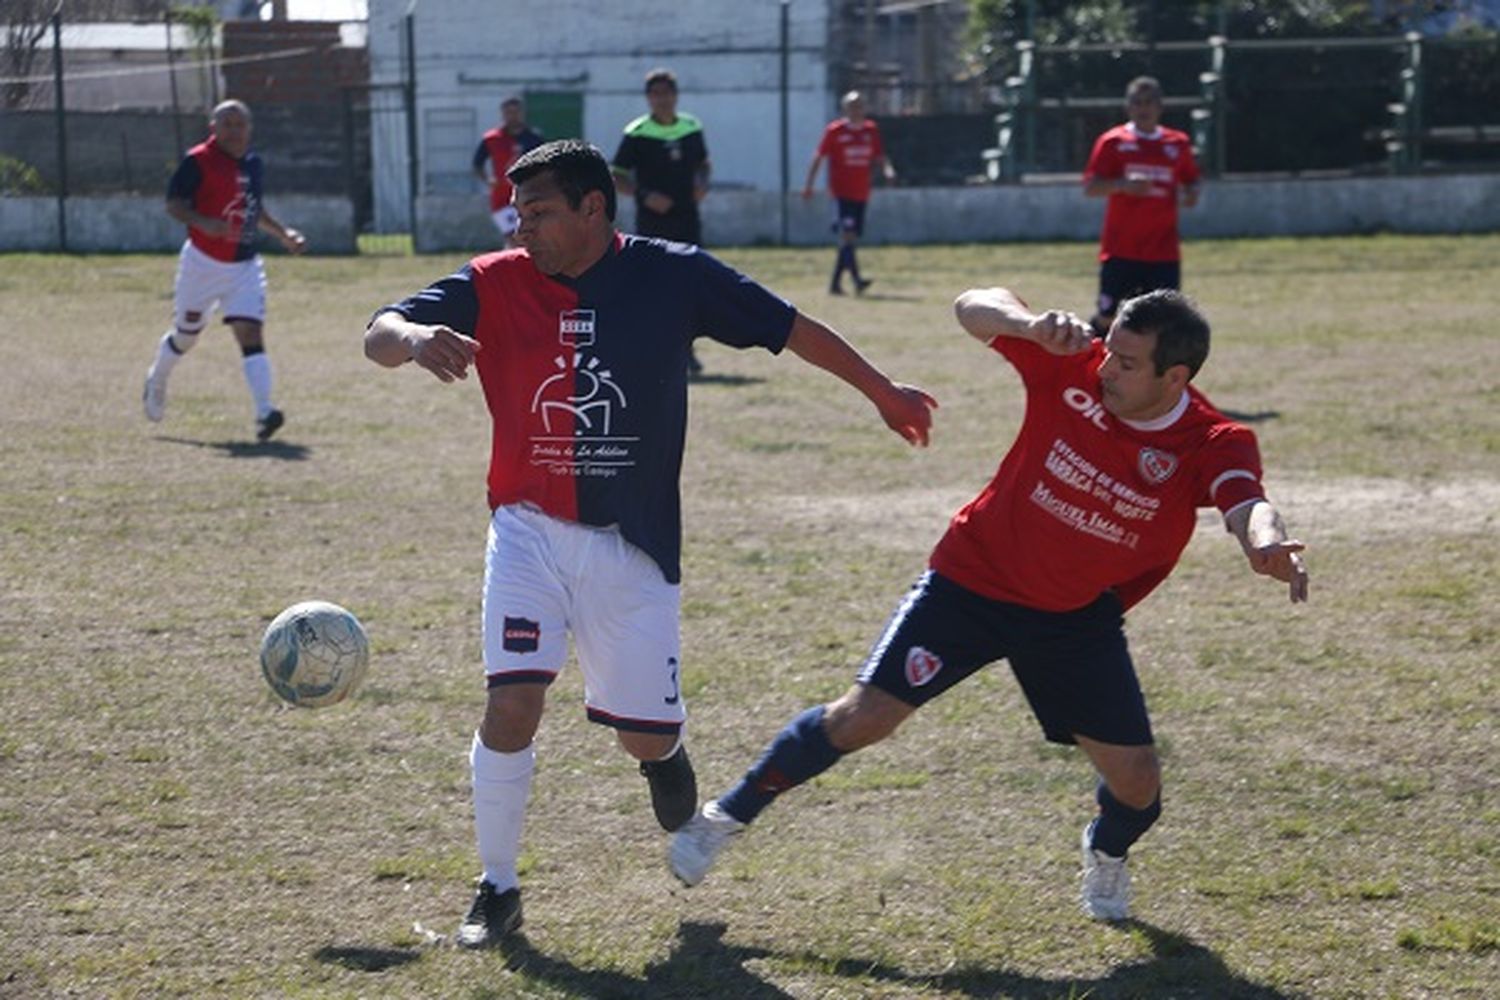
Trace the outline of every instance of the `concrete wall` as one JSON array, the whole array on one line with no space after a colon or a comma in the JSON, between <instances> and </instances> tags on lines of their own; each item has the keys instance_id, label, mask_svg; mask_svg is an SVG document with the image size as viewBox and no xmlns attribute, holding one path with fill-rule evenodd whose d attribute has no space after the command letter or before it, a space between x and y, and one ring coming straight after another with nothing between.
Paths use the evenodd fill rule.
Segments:
<instances>
[{"instance_id":1,"label":"concrete wall","mask_svg":"<svg viewBox=\"0 0 1500 1000\"><path fill-rule=\"evenodd\" d=\"M1325 235L1377 232L1448 233L1500 231L1500 174L1441 177L1229 181L1208 185L1202 204L1182 214L1186 238ZM1083 197L1076 182L1040 185L877 189L868 214L866 244L1096 239L1104 202ZM170 251L181 244L183 230L166 216L158 199L137 197L72 198L67 205L70 249L81 252ZM781 240L781 199L777 194L745 190L713 191L703 204L706 246L774 244ZM483 198L476 196L427 196L419 200L418 251L486 250L500 245ZM276 217L305 231L315 253L353 253L356 247L352 208L347 198L287 195L267 200ZM57 249L56 200L51 198L0 198L0 251ZM789 239L794 246L831 243L831 206L822 196L806 203L795 194L787 202ZM633 226L633 205L627 200L621 203L618 224L628 232Z\"/></svg>"},{"instance_id":2,"label":"concrete wall","mask_svg":"<svg viewBox=\"0 0 1500 1000\"><path fill-rule=\"evenodd\" d=\"M133 196L72 197L67 203L67 223L69 251L89 253L141 252L176 252L185 237L185 229L166 215L161 199ZM301 230L308 237L310 254L352 254L356 249L352 204L347 198L289 195L266 200L276 219ZM60 247L56 198L37 197L0 197L0 252L23 251L54 251ZM281 253L279 244L263 235L260 244L263 251Z\"/></svg>"},{"instance_id":3,"label":"concrete wall","mask_svg":"<svg viewBox=\"0 0 1500 1000\"><path fill-rule=\"evenodd\" d=\"M1209 184L1198 207L1181 213L1184 237L1332 235L1381 231L1447 233L1500 231L1500 174L1433 177L1306 180L1238 180ZM1076 180L1063 183L947 188L876 189L869 209L865 242L871 244L1096 239L1105 202L1084 198ZM782 200L778 194L758 191L714 191L702 204L706 246L779 244ZM427 196L419 200L420 251L482 250L499 246L482 197L476 196ZM796 246L830 243L831 204L821 196L807 203L794 194L787 203L789 241ZM633 203L622 201L617 224L628 232L633 225Z\"/></svg>"}]
</instances>

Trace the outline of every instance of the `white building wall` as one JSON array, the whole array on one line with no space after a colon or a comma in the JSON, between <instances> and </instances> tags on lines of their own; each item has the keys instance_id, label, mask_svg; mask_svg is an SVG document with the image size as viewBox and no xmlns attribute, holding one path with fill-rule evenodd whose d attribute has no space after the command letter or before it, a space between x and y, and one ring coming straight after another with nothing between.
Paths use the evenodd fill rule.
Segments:
<instances>
[{"instance_id":1,"label":"white building wall","mask_svg":"<svg viewBox=\"0 0 1500 1000\"><path fill-rule=\"evenodd\" d=\"M424 193L452 194L467 189L479 198L478 182L467 181L468 159L483 130L497 123L499 101L514 92L575 91L582 93L583 137L612 157L626 123L646 111L643 80L649 70L664 65L678 76L679 108L703 120L717 186L779 191L782 185L780 3L775 0L555 0L544 4L512 0L416 0L418 144ZM798 190L821 131L834 110L826 63L830 0L789 0L788 153L790 185ZM402 21L410 0L370 0L371 80L377 84L400 82ZM405 151L394 120L378 133L374 153L377 182L377 219L404 220L407 208ZM472 133L465 149L456 138L471 121Z\"/></svg>"}]
</instances>

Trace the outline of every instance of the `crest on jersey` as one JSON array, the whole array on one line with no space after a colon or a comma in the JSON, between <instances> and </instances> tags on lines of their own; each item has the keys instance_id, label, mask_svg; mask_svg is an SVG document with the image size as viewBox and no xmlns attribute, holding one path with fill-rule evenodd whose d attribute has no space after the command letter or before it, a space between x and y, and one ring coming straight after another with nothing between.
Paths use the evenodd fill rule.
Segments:
<instances>
[{"instance_id":1,"label":"crest on jersey","mask_svg":"<svg viewBox=\"0 0 1500 1000\"><path fill-rule=\"evenodd\" d=\"M559 328L560 342L566 346L580 347L593 346L595 339L595 310L589 309L563 310L559 315Z\"/></svg>"},{"instance_id":2,"label":"crest on jersey","mask_svg":"<svg viewBox=\"0 0 1500 1000\"><path fill-rule=\"evenodd\" d=\"M1164 154L1170 159L1174 160L1178 158L1179 152L1178 146L1175 144L1165 144L1163 147Z\"/></svg>"},{"instance_id":3,"label":"crest on jersey","mask_svg":"<svg viewBox=\"0 0 1500 1000\"><path fill-rule=\"evenodd\" d=\"M919 687L928 683L941 671L943 664L941 658L919 645L909 648L905 663L905 677L910 686Z\"/></svg>"},{"instance_id":4,"label":"crest on jersey","mask_svg":"<svg viewBox=\"0 0 1500 1000\"><path fill-rule=\"evenodd\" d=\"M1178 458L1170 453L1147 447L1140 450L1138 458L1138 468L1141 475L1146 481L1154 485L1160 485L1172 476L1178 466Z\"/></svg>"}]
</instances>

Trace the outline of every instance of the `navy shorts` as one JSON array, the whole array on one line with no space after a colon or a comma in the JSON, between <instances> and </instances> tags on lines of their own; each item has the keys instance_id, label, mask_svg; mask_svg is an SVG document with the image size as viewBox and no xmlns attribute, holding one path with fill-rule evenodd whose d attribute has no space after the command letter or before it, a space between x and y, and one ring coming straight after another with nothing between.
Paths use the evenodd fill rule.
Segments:
<instances>
[{"instance_id":1,"label":"navy shorts","mask_svg":"<svg viewBox=\"0 0 1500 1000\"><path fill-rule=\"evenodd\" d=\"M839 198L837 202L837 214L833 227L836 232L851 231L857 236L862 236L867 202Z\"/></svg>"},{"instance_id":2,"label":"navy shorts","mask_svg":"<svg viewBox=\"0 0 1500 1000\"><path fill-rule=\"evenodd\" d=\"M1180 289L1180 261L1142 261L1119 258L1111 258L1101 263L1097 311L1100 316L1113 317L1121 303L1129 298L1159 289Z\"/></svg>"},{"instance_id":3,"label":"navy shorts","mask_svg":"<svg viewBox=\"0 0 1500 1000\"><path fill-rule=\"evenodd\" d=\"M1089 605L1071 612L1049 612L985 598L929 570L919 579L892 618L857 679L918 708L993 661L1007 659L1048 741L1075 744L1074 734L1111 744L1138 746L1154 743L1147 711L1124 636L1122 606L1114 592L1106 592Z\"/></svg>"}]
</instances>

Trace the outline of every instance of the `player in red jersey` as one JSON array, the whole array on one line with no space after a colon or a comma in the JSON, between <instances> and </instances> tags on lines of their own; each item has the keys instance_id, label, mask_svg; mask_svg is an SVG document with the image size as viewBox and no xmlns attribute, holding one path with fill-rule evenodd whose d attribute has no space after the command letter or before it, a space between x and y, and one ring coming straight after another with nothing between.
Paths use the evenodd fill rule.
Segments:
<instances>
[{"instance_id":1,"label":"player in red jersey","mask_svg":"<svg viewBox=\"0 0 1500 1000\"><path fill-rule=\"evenodd\" d=\"M671 831L697 810L696 780L682 740L686 714L679 680L680 476L687 416L687 350L700 334L737 348L785 349L844 380L870 399L886 424L913 444L926 444L934 401L919 389L893 383L837 333L691 244L623 235L613 231L616 192L608 164L597 148L571 139L542 145L512 166L521 248L477 257L460 271L374 316L365 336L366 355L387 368L413 361L446 383L476 370L494 423L488 494L492 510L483 600L487 709L470 747L477 840L485 872L457 942L466 948L493 945L521 924L516 862L535 758L533 743L549 685L564 665L571 633L585 684L587 718L610 728L647 778L658 823Z\"/></svg>"},{"instance_id":2,"label":"player in red jersey","mask_svg":"<svg viewBox=\"0 0 1500 1000\"><path fill-rule=\"evenodd\" d=\"M263 340L266 280L263 263L255 247L257 232L272 234L289 253L301 254L307 246L302 233L277 221L263 205L263 166L260 157L250 149L252 125L249 107L235 99L216 105L210 120L211 138L189 150L169 182L165 211L188 228L188 238L182 247L174 290L175 325L160 338L155 359L148 372L143 391L144 414L153 422L163 419L168 377L182 357L195 345L211 311L218 306L241 348L243 372L254 402L257 440L266 441L284 424L284 415L271 404L272 375Z\"/></svg>"},{"instance_id":3,"label":"player in red jersey","mask_svg":"<svg viewBox=\"0 0 1500 1000\"><path fill-rule=\"evenodd\" d=\"M519 96L513 96L504 100L500 106L502 121L500 125L485 132L472 158L473 171L480 181L487 185L489 193L489 206L493 221L508 246L512 246L519 216L511 202L512 186L505 174L518 158L544 142L541 134L526 123L524 102Z\"/></svg>"},{"instance_id":4,"label":"player in red jersey","mask_svg":"<svg viewBox=\"0 0 1500 1000\"><path fill-rule=\"evenodd\" d=\"M1161 125L1163 102L1161 85L1152 77L1137 77L1126 88L1126 109L1130 120L1103 133L1096 142L1083 175L1086 196L1108 198L1101 235L1099 296L1093 327L1103 337L1120 302L1132 296L1159 288L1180 289L1180 248L1178 232L1178 204L1193 208L1200 195L1200 175L1187 134Z\"/></svg>"},{"instance_id":5,"label":"player in red jersey","mask_svg":"<svg viewBox=\"0 0 1500 1000\"><path fill-rule=\"evenodd\" d=\"M841 101L845 116L830 123L825 129L807 174L803 192L804 199L811 199L820 165L827 158L830 191L837 203L835 227L840 242L829 290L830 294L843 295L841 280L844 271L849 272L857 294L862 294L873 281L861 278L856 255L856 246L863 232L865 215L872 188L872 171L879 169L888 183L895 183L896 174L885 153L877 124L866 116L863 98L858 91L849 91Z\"/></svg>"},{"instance_id":6,"label":"player in red jersey","mask_svg":"<svg viewBox=\"0 0 1500 1000\"><path fill-rule=\"evenodd\" d=\"M1099 773L1097 817L1083 830L1083 908L1096 919L1124 919L1128 913L1127 850L1160 815L1160 770L1144 700L1123 633L1123 613L1169 575L1193 531L1198 507L1215 506L1241 545L1252 571L1286 582L1292 602L1306 600L1308 584L1299 542L1288 538L1277 511L1263 496L1255 436L1221 414L1189 383L1208 354L1209 326L1181 293L1164 289L1126 301L1103 343L1075 315L1053 311L1035 314L1011 293L999 288L966 291L955 304L961 326L1010 362L1021 375L1027 394L1024 424L990 485L955 515L923 575L895 614L850 690L829 705L813 707L789 723L738 785L704 808L674 835L669 860L674 873L689 886L702 879L724 846L780 794L825 771L844 755L885 738L922 705L993 661L1007 659L1048 741L1079 745Z\"/></svg>"}]
</instances>

